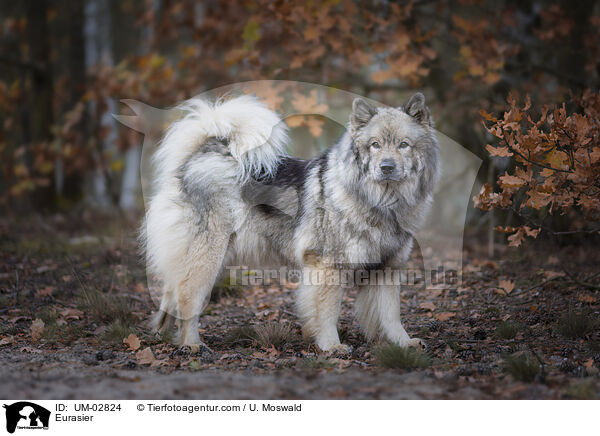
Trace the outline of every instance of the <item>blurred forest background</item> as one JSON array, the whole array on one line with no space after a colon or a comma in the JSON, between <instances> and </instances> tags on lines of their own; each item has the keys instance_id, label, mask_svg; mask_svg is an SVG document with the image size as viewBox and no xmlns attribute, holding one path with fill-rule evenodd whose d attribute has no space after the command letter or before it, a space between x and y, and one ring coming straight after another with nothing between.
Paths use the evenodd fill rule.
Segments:
<instances>
[{"instance_id":1,"label":"blurred forest background","mask_svg":"<svg viewBox=\"0 0 600 436\"><path fill-rule=\"evenodd\" d=\"M392 2L344 0L299 2L251 0L237 2L172 0L30 0L0 3L0 208L9 214L78 210L85 208L131 211L141 208L139 166L142 136L115 121L111 114L125 111L119 99L136 99L156 107L168 107L211 88L242 81L266 79L299 80L343 89L390 104L400 105L411 90L423 90L435 117L438 129L485 160L479 177L486 183L474 202L481 210L502 209L497 229L508 233L511 246L547 230L551 234L597 234L600 209L600 94L600 1L473 0ZM312 135L321 134L313 124Z\"/></svg>"},{"instance_id":2,"label":"blurred forest background","mask_svg":"<svg viewBox=\"0 0 600 436\"><path fill-rule=\"evenodd\" d=\"M0 397L13 398L260 398L580 398L600 399L600 97L600 1L486 0L413 1L313 0L308 2L276 0L209 1L173 0L0 0ZM424 92L443 145L456 141L456 148L444 147L446 169L466 160L464 146L483 160L473 193L455 181L469 172L460 167L441 183L438 195L457 207L442 216L445 230L454 218L461 238L462 280L458 288L430 289L418 280L415 286L402 286L402 318L410 335L422 338L429 346L426 354L364 340L351 313L356 289L344 294L339 325L341 340L355 348L350 358L324 355L303 339L293 304L297 282L282 280L245 288L223 281L212 290L210 307L199 320L200 333L213 352L189 353L175 346L172 335L152 332L147 322L157 306L135 236L144 209L140 173L150 153L142 135L113 118L134 126L136 107L120 101L130 99L161 109L213 89L258 79L247 88L269 83L260 94L271 107L283 106L293 138L312 152L330 143L350 109L351 92L394 107L404 104L415 90ZM423 244L413 251L407 271L425 271L425 259L446 253ZM468 227L457 210L469 200ZM161 134L162 122L152 123L149 138ZM336 108L333 94L349 96Z\"/></svg>"}]
</instances>

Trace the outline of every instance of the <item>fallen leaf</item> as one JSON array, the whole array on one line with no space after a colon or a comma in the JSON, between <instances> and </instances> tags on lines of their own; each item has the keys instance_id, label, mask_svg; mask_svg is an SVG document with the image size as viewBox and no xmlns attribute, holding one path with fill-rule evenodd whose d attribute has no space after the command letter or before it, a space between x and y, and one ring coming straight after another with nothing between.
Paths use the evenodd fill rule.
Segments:
<instances>
[{"instance_id":1,"label":"fallen leaf","mask_svg":"<svg viewBox=\"0 0 600 436\"><path fill-rule=\"evenodd\" d=\"M509 280L501 280L498 285L500 290L503 291L504 294L509 295L513 290L515 286L515 283Z\"/></svg>"},{"instance_id":2,"label":"fallen leaf","mask_svg":"<svg viewBox=\"0 0 600 436\"><path fill-rule=\"evenodd\" d=\"M44 330L45 324L41 319L38 318L33 321L31 326L30 328L32 340L36 343L40 338Z\"/></svg>"},{"instance_id":3,"label":"fallen leaf","mask_svg":"<svg viewBox=\"0 0 600 436\"><path fill-rule=\"evenodd\" d=\"M443 313L438 313L433 316L437 319L437 320L442 322L446 321L451 318L456 316L456 313L452 312L441 312Z\"/></svg>"},{"instance_id":4,"label":"fallen leaf","mask_svg":"<svg viewBox=\"0 0 600 436\"><path fill-rule=\"evenodd\" d=\"M166 360L157 359L154 355L150 347L148 347L143 350L138 351L136 354L136 358L141 366L142 365L148 364L153 367L158 366L164 366L168 364Z\"/></svg>"},{"instance_id":5,"label":"fallen leaf","mask_svg":"<svg viewBox=\"0 0 600 436\"><path fill-rule=\"evenodd\" d=\"M16 340L15 340L14 336L8 336L1 339L0 340L0 346L2 346L12 344L16 344Z\"/></svg>"},{"instance_id":6,"label":"fallen leaf","mask_svg":"<svg viewBox=\"0 0 600 436\"><path fill-rule=\"evenodd\" d=\"M137 293L141 293L145 292L145 288L143 284L144 283L138 282L135 287L135 292Z\"/></svg>"},{"instance_id":7,"label":"fallen leaf","mask_svg":"<svg viewBox=\"0 0 600 436\"><path fill-rule=\"evenodd\" d=\"M42 289L38 290L36 294L39 297L46 296L50 296L54 290L55 288L51 286L47 286Z\"/></svg>"},{"instance_id":8,"label":"fallen leaf","mask_svg":"<svg viewBox=\"0 0 600 436\"><path fill-rule=\"evenodd\" d=\"M544 277L549 280L549 279L553 279L557 277L561 277L566 275L565 274L564 272L551 271L544 271Z\"/></svg>"},{"instance_id":9,"label":"fallen leaf","mask_svg":"<svg viewBox=\"0 0 600 436\"><path fill-rule=\"evenodd\" d=\"M134 351L138 350L139 349L141 345L141 341L140 340L136 335L132 333L128 337L123 339L123 343L127 345L129 350Z\"/></svg>"},{"instance_id":10,"label":"fallen leaf","mask_svg":"<svg viewBox=\"0 0 600 436\"><path fill-rule=\"evenodd\" d=\"M141 366L146 364L151 365L157 360L154 355L150 347L148 347L142 350L141 350L136 353L136 358L138 362Z\"/></svg>"},{"instance_id":11,"label":"fallen leaf","mask_svg":"<svg viewBox=\"0 0 600 436\"><path fill-rule=\"evenodd\" d=\"M473 265L495 269L498 269L499 267L498 263L494 261L487 259L473 259Z\"/></svg>"},{"instance_id":12,"label":"fallen leaf","mask_svg":"<svg viewBox=\"0 0 600 436\"><path fill-rule=\"evenodd\" d=\"M589 294L581 294L578 296L578 300L585 303L589 303L591 304L596 303L597 299L591 295Z\"/></svg>"},{"instance_id":13,"label":"fallen leaf","mask_svg":"<svg viewBox=\"0 0 600 436\"><path fill-rule=\"evenodd\" d=\"M419 305L419 308L431 311L434 311L436 307L434 303L430 302L424 302Z\"/></svg>"},{"instance_id":14,"label":"fallen leaf","mask_svg":"<svg viewBox=\"0 0 600 436\"><path fill-rule=\"evenodd\" d=\"M101 335L105 333L108 328L104 325L100 326L94 330L94 335Z\"/></svg>"},{"instance_id":15,"label":"fallen leaf","mask_svg":"<svg viewBox=\"0 0 600 436\"><path fill-rule=\"evenodd\" d=\"M68 320L69 319L74 319L78 320L82 318L84 314L83 313L82 311L76 309L70 308L65 308L59 312L62 317Z\"/></svg>"},{"instance_id":16,"label":"fallen leaf","mask_svg":"<svg viewBox=\"0 0 600 436\"><path fill-rule=\"evenodd\" d=\"M55 265L44 265L39 267L34 270L38 273L41 273L55 270L58 266L54 264Z\"/></svg>"},{"instance_id":17,"label":"fallen leaf","mask_svg":"<svg viewBox=\"0 0 600 436\"><path fill-rule=\"evenodd\" d=\"M589 368L593 366L594 362L594 358L593 357L584 362L583 365L584 367Z\"/></svg>"}]
</instances>

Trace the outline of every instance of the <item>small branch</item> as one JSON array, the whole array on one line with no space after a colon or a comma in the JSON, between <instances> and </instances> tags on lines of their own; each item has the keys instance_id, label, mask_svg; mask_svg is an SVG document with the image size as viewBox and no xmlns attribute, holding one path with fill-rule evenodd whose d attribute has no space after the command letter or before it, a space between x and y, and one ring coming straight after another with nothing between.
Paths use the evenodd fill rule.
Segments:
<instances>
[{"instance_id":1,"label":"small branch","mask_svg":"<svg viewBox=\"0 0 600 436\"><path fill-rule=\"evenodd\" d=\"M600 285L598 285L579 280L577 277L564 268L562 268L565 273L577 284L586 288L600 290ZM593 275L589 278L594 277Z\"/></svg>"},{"instance_id":2,"label":"small branch","mask_svg":"<svg viewBox=\"0 0 600 436\"><path fill-rule=\"evenodd\" d=\"M553 231L551 232L555 235L564 235L582 233L587 234L591 234L595 233L600 232L600 228L597 228L593 229L585 229L569 231L561 231L559 232Z\"/></svg>"},{"instance_id":3,"label":"small branch","mask_svg":"<svg viewBox=\"0 0 600 436\"><path fill-rule=\"evenodd\" d=\"M522 295L536 288L538 288L550 282L560 278L565 278L561 276L557 276L545 280L539 283L524 289L517 293L514 293L506 294L512 297L514 297Z\"/></svg>"},{"instance_id":4,"label":"small branch","mask_svg":"<svg viewBox=\"0 0 600 436\"><path fill-rule=\"evenodd\" d=\"M511 147L511 151L512 151L525 160L530 163L537 166L559 172L572 173L574 172L571 170L567 170L559 169L546 165L536 162L524 156L523 154Z\"/></svg>"},{"instance_id":5,"label":"small branch","mask_svg":"<svg viewBox=\"0 0 600 436\"><path fill-rule=\"evenodd\" d=\"M556 231L540 223L537 223L527 216L523 214L513 206L513 207L507 209L511 210L517 214L521 218L529 224L533 226L538 227L547 232L554 235L558 236L562 235L579 234L592 234L600 232L600 227L591 229L581 229L569 231Z\"/></svg>"}]
</instances>

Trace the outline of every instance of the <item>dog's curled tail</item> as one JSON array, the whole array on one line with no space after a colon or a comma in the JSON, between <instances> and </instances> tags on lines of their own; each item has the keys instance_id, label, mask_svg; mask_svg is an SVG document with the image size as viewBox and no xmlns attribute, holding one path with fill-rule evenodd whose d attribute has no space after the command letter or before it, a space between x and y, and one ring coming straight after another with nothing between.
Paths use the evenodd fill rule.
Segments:
<instances>
[{"instance_id":1,"label":"dog's curled tail","mask_svg":"<svg viewBox=\"0 0 600 436\"><path fill-rule=\"evenodd\" d=\"M212 103L199 98L190 99L181 104L178 108L182 113L182 117L171 125L156 152L154 159L159 178L176 176L185 161L210 138L217 138L227 145L230 155L239 163L236 175L240 182L245 182L251 177L267 177L273 175L288 143L287 128L278 115L254 96L241 96L226 100L222 100Z\"/></svg>"}]
</instances>

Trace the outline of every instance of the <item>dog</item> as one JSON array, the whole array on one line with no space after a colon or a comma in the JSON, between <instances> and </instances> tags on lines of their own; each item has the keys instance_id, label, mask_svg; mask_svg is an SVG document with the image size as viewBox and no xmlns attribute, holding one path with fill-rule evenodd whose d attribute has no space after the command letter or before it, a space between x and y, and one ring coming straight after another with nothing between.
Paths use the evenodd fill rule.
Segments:
<instances>
[{"instance_id":1,"label":"dog","mask_svg":"<svg viewBox=\"0 0 600 436\"><path fill-rule=\"evenodd\" d=\"M347 130L333 146L311 160L296 159L284 153L289 141L286 126L275 113L254 97L244 96L212 103L198 99L188 100L180 106L183 116L169 127L153 158L156 173L154 189L142 227L141 238L150 272L160 279L163 289L160 307L154 319L154 327L159 333L173 329L178 319L178 343L197 350L203 346L198 329L199 316L208 302L213 285L231 265L282 265L302 269L304 277L297 291L296 306L303 333L323 351L349 353L351 347L340 343L337 326L344 289L336 280L313 280L314 277L334 277L342 271L363 272L397 270L407 261L413 245L413 236L425 220L440 173L439 146L430 112L421 93L416 93L401 107L376 107L359 98L354 100ZM367 340L381 338L401 346L425 347L422 340L409 337L400 320L400 286L376 274L374 278L358 282L354 313Z\"/></svg>"}]
</instances>

